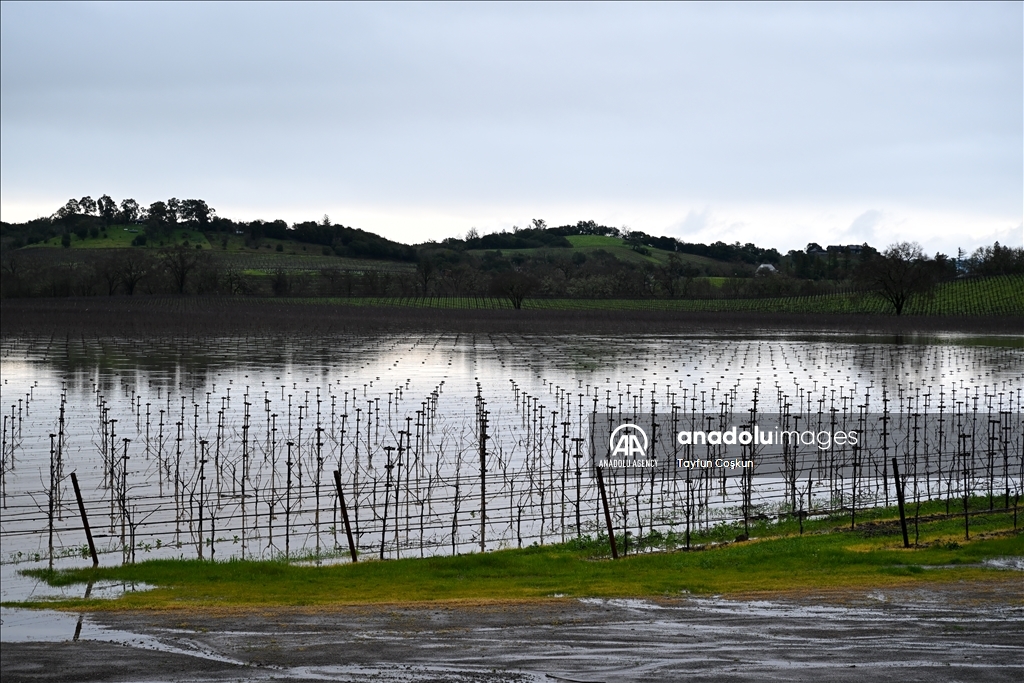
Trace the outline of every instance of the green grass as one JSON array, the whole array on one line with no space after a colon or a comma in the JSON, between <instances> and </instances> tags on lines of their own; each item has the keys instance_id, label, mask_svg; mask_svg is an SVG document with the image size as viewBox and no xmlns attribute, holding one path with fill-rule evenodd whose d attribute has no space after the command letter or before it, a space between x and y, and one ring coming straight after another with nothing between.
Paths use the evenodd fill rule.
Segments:
<instances>
[{"instance_id":1,"label":"green grass","mask_svg":"<svg viewBox=\"0 0 1024 683\"><path fill-rule=\"evenodd\" d=\"M623 246L625 243L621 238L597 235L574 235L565 237L574 248L581 248L585 247L610 249L610 248Z\"/></svg>"},{"instance_id":2,"label":"green grass","mask_svg":"<svg viewBox=\"0 0 1024 683\"><path fill-rule=\"evenodd\" d=\"M1010 574L978 564L987 558L1024 555L1024 536L1013 530L1013 516L1004 512L981 512L972 516L972 541L964 541L962 517L938 518L921 523L921 547L903 549L893 508L865 511L862 524L850 532L848 517L837 517L807 522L801 535L794 519L780 524L761 523L752 529L753 541L713 546L694 552L663 550L610 560L605 539L580 539L566 544L448 557L363 562L319 567L294 565L281 561L232 561L212 563L193 560L157 560L119 567L26 572L46 579L53 585L81 584L94 580L137 582L156 586L153 590L127 594L115 600L67 600L24 603L29 606L99 609L137 609L286 606L449 600L511 600L553 597L650 597L695 594L739 594L752 592L874 587L937 581L1004 579ZM923 510L934 515L944 511L943 503L928 503ZM717 528L712 536L732 537L737 527ZM679 536L653 538L670 549Z\"/></svg>"},{"instance_id":3,"label":"green grass","mask_svg":"<svg viewBox=\"0 0 1024 683\"><path fill-rule=\"evenodd\" d=\"M142 227L111 226L95 237L88 236L84 239L80 239L77 235L71 234L70 249L100 249L123 248L132 247L131 242L140 235L145 234ZM179 244L186 240L193 246L199 245L204 249L210 249L211 245L204 234L197 230L175 229L165 244ZM25 248L32 248L49 247L62 248L61 241L63 237L59 236L51 239ZM149 240L143 249L157 248L161 246L156 240Z\"/></svg>"},{"instance_id":4,"label":"green grass","mask_svg":"<svg viewBox=\"0 0 1024 683\"><path fill-rule=\"evenodd\" d=\"M554 256L567 258L577 251L589 256L600 250L610 253L621 261L633 264L642 264L647 263L658 265L666 263L673 252L647 247L647 254L642 254L634 250L621 238L592 235L575 235L565 237L572 244L572 248L545 247L518 249L501 249L503 255L521 254L525 256L540 257ZM710 265L720 269L724 262L702 256L680 253L676 253L680 260L699 267ZM496 250L490 249L472 250L469 252L479 255Z\"/></svg>"},{"instance_id":5,"label":"green grass","mask_svg":"<svg viewBox=\"0 0 1024 683\"><path fill-rule=\"evenodd\" d=\"M682 262L697 265L713 264L719 266L723 265L722 261L690 254L672 252L646 246L647 255L636 251L621 238L595 235L575 235L566 237L574 249L589 254L600 249L609 252L621 260L628 262L646 262L660 264L667 262L670 255L674 253Z\"/></svg>"},{"instance_id":6,"label":"green grass","mask_svg":"<svg viewBox=\"0 0 1024 683\"><path fill-rule=\"evenodd\" d=\"M236 268L249 275L266 276L281 268L291 271L304 271L315 275L325 268L363 272L368 270L415 271L415 263L373 259L360 259L336 256L331 249L325 255L323 246L299 243L289 240L261 239L258 246L248 246L242 236L211 233L212 242L200 231L176 229L167 240L148 240L146 245L140 247L130 244L138 236L145 233L142 227L111 226L108 230L96 237L88 237L83 240L72 234L69 250L90 250L128 248L155 251L170 244L179 244L186 240L192 245L210 251L227 265ZM49 254L58 258L66 252L61 246L61 236L24 248L28 250L50 248Z\"/></svg>"}]
</instances>

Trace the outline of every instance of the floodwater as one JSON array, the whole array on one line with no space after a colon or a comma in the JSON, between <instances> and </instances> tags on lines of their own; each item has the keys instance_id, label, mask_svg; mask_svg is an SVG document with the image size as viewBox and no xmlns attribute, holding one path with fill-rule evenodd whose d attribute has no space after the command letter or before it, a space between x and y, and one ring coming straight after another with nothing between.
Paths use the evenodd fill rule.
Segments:
<instances>
[{"instance_id":1,"label":"floodwater","mask_svg":"<svg viewBox=\"0 0 1024 683\"><path fill-rule=\"evenodd\" d=\"M315 610L287 609L211 614L180 611L49 616L23 626L36 636L5 640L2 652L5 681L176 680L414 681L467 682L730 680L738 681L905 680L954 681L1019 681L1024 673L1024 611L1019 576L980 584L838 592L832 594L734 600L711 597L684 597L672 600L553 600L512 603L392 605Z\"/></svg>"},{"instance_id":2,"label":"floodwater","mask_svg":"<svg viewBox=\"0 0 1024 683\"><path fill-rule=\"evenodd\" d=\"M310 561L340 561L349 554L334 472L338 470L357 551L387 557L451 554L558 541L603 530L596 489L581 457L592 412L642 413L656 409L702 415L760 410L806 415L863 410L902 413L1008 412L1020 417L1024 375L1024 349L1019 338L942 335L888 337L771 333L679 336L475 334L425 332L383 336L213 338L201 343L128 339L5 339L0 364L3 419L2 548L3 600L62 594L16 574L20 568L88 565L89 551L70 475L76 473L102 565L158 557L286 557ZM737 518L738 499L669 487L632 490L629 483L610 483L614 526L640 537L654 529L678 529L682 506L693 504L693 523L708 525ZM775 514L788 504L782 488L768 481L755 491L749 514ZM848 492L834 484L806 497L808 510L825 512L843 503ZM1018 436L998 486L1020 488ZM858 502L870 506L891 493L876 483ZM132 587L97 588L111 595Z\"/></svg>"}]
</instances>

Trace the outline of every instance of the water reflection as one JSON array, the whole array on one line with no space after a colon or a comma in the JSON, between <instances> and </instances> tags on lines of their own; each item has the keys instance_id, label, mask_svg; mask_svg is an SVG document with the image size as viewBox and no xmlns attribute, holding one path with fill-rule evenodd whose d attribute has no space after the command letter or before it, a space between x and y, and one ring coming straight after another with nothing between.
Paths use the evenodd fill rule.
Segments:
<instances>
[{"instance_id":1,"label":"water reflection","mask_svg":"<svg viewBox=\"0 0 1024 683\"><path fill-rule=\"evenodd\" d=\"M84 613L80 613L78 617L74 634L72 640L74 641L78 641L81 634L84 617ZM83 599L88 600L90 597L94 583L93 581L89 581L86 587L84 594Z\"/></svg>"},{"instance_id":2,"label":"water reflection","mask_svg":"<svg viewBox=\"0 0 1024 683\"><path fill-rule=\"evenodd\" d=\"M459 552L557 540L602 529L595 492L577 457L593 410L651 411L653 407L710 414L749 410L807 413L831 408L932 413L961 406L1020 411L1024 347L1017 337L735 334L688 336L453 334L420 333L312 338L256 337L190 341L122 339L5 339L2 361L3 451L3 562L55 558L59 567L83 563L89 555L68 474L76 470L104 563L155 557L328 557L348 554L332 471L340 471L359 552L389 556ZM634 505L620 489L616 523L626 536L642 537L657 526L677 523L676 491L648 488ZM735 513L703 501L700 517L709 524ZM779 495L765 490L756 513L779 510Z\"/></svg>"}]
</instances>

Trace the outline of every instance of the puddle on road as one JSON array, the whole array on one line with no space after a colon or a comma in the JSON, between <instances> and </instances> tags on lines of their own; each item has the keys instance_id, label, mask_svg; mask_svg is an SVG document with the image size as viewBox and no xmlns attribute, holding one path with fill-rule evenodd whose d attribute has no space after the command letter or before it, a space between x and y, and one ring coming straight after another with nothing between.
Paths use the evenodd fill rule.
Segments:
<instances>
[{"instance_id":1,"label":"puddle on road","mask_svg":"<svg viewBox=\"0 0 1024 683\"><path fill-rule=\"evenodd\" d=\"M48 610L32 610L0 607L0 642L57 642L73 639L80 618L78 614L59 612Z\"/></svg>"},{"instance_id":2,"label":"puddle on road","mask_svg":"<svg viewBox=\"0 0 1024 683\"><path fill-rule=\"evenodd\" d=\"M257 666L269 676L284 679L357 681L372 678L383 681L480 680L523 683L538 680L596 680L593 675L608 678L655 677L672 669L710 661L729 666L755 663L766 671L782 672L822 666L823 661L774 657L773 653L806 641L809 632L822 628L814 643L855 664L876 669L925 666L921 654L930 647L926 641L913 645L911 659L879 662L864 657L863 650L872 650L874 633L881 639L897 608L909 620L929 625L939 617L946 623L1001 624L1021 619L1020 609L1009 605L995 608L995 614L950 617L942 593L875 591L866 596L874 605L801 604L767 600L740 601L716 597L689 597L679 604L633 599L585 599L569 602L585 612L610 610L609 621L581 622L564 634L565 625L489 624L475 628L462 650L451 651L452 642L447 631L418 631L411 633L371 627L354 635L387 647L421 654L410 658L362 664L293 666L284 663ZM4 608L0 620L3 642L83 640L114 643L138 649L176 654L243 667L252 672L254 664L225 655L248 651L247 644L268 634L243 628L212 629L208 637L188 629L143 627L141 634L102 626L88 614ZM957 667L1005 667L1007 644L993 643L986 652L993 660L947 662ZM300 621L292 631L283 623L282 637L324 636L332 632ZM754 652L737 657L734 644L756 632ZM646 642L644 658L634 658L633 642ZM482 648L491 652L483 661L466 653ZM790 625L778 633L771 633L770 624ZM443 645L443 650L433 664L431 654ZM985 649L985 643L975 643L975 650ZM1003 558L1012 564L1020 558Z\"/></svg>"},{"instance_id":3,"label":"puddle on road","mask_svg":"<svg viewBox=\"0 0 1024 683\"><path fill-rule=\"evenodd\" d=\"M480 681L499 683L536 683L556 681L572 681L576 683L587 683L591 680L605 680L574 677L570 678L532 672L500 670L495 668L473 667L466 665L395 665L380 666L351 665L337 666L293 667L274 672L275 677L305 680L326 680L342 682L373 680L382 683L431 683L441 680L451 683L468 683Z\"/></svg>"},{"instance_id":4,"label":"puddle on road","mask_svg":"<svg viewBox=\"0 0 1024 683\"><path fill-rule=\"evenodd\" d=\"M151 636L109 628L95 623L88 615L45 610L34 610L0 607L0 642L41 642L96 641L114 643L137 648L184 655L242 666L249 666L244 662L218 654L189 641L182 641L182 647L167 644Z\"/></svg>"},{"instance_id":5,"label":"puddle on road","mask_svg":"<svg viewBox=\"0 0 1024 683\"><path fill-rule=\"evenodd\" d=\"M981 565L1002 569L1024 571L1024 557L1009 556L1011 557L1003 557L993 558L983 561Z\"/></svg>"}]
</instances>

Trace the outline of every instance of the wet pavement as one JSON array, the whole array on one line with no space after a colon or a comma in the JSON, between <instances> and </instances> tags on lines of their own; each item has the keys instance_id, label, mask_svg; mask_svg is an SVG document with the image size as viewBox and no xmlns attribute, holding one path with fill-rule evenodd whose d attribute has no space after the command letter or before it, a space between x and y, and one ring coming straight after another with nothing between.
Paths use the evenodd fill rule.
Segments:
<instances>
[{"instance_id":1,"label":"wet pavement","mask_svg":"<svg viewBox=\"0 0 1024 683\"><path fill-rule=\"evenodd\" d=\"M1018 681L1024 679L1024 580L1015 572L999 580L980 584L945 584L924 588L851 591L737 599L681 597L668 600L548 600L539 602L370 606L221 611L106 612L80 615L4 610L1 666L4 683L19 681L322 680L357 681L584 681L747 680L844 681L879 680L918 681Z\"/></svg>"}]
</instances>

